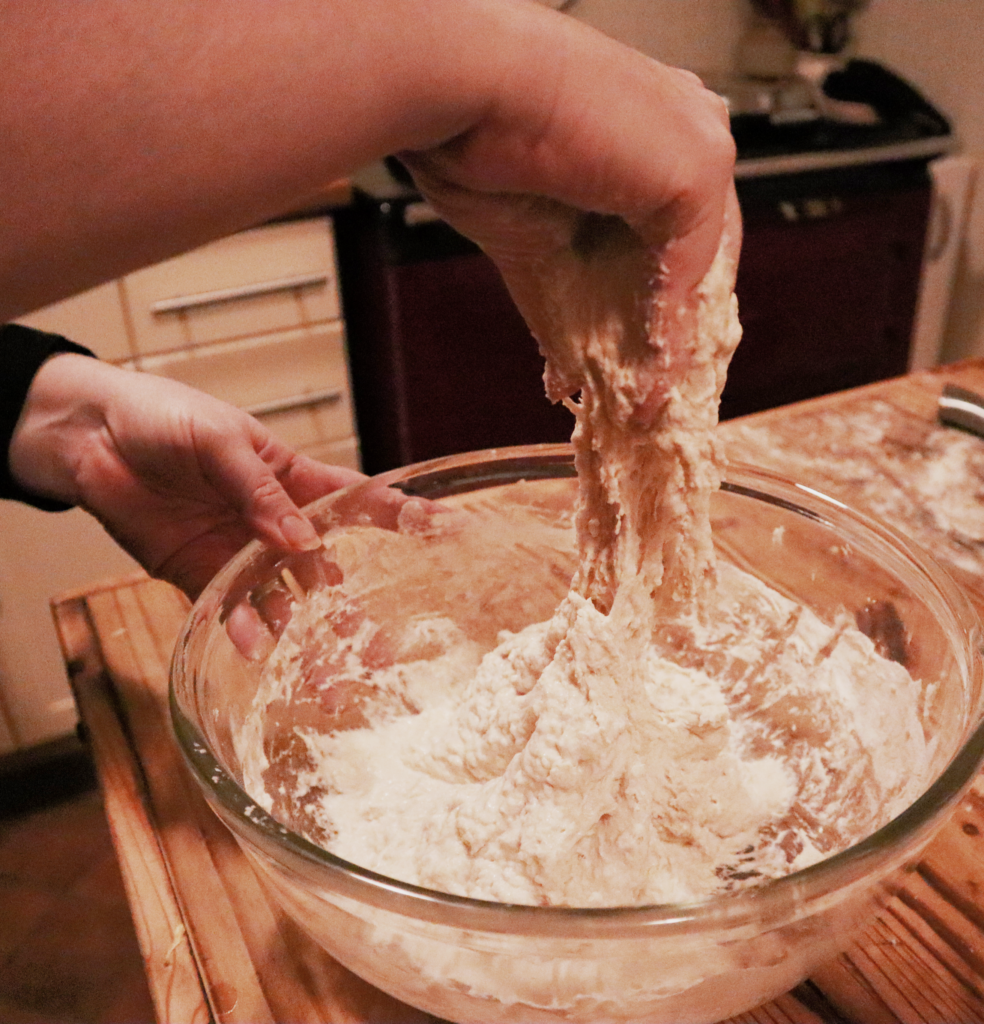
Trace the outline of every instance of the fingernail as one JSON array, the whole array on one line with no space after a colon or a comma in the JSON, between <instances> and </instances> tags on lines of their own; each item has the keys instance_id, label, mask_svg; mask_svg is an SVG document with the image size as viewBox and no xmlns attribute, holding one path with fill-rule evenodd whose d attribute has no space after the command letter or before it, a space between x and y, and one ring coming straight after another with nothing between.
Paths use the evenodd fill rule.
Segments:
<instances>
[{"instance_id":1,"label":"fingernail","mask_svg":"<svg viewBox=\"0 0 984 1024\"><path fill-rule=\"evenodd\" d=\"M287 515L280 522L280 529L288 545L295 550L314 550L322 545L321 539L310 522L305 517L294 515Z\"/></svg>"}]
</instances>

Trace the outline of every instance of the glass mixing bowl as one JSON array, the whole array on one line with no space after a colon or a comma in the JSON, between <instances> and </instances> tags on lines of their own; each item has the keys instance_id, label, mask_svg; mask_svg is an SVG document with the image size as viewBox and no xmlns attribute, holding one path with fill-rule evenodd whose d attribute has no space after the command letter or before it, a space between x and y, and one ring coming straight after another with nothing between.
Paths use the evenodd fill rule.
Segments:
<instances>
[{"instance_id":1,"label":"glass mixing bowl","mask_svg":"<svg viewBox=\"0 0 984 1024\"><path fill-rule=\"evenodd\" d=\"M457 1022L716 1021L754 1007L790 989L839 951L893 892L893 880L944 823L981 764L984 747L979 623L969 603L946 573L907 540L809 487L753 468L732 466L711 507L718 553L829 619L846 610L888 656L903 662L921 687L919 714L932 758L925 788L904 811L853 846L794 874L694 904L596 909L509 905L453 896L387 878L336 857L301 836L288 810L276 821L245 790L236 743L276 639L307 590L338 584L338 567L323 551L286 557L254 542L227 565L196 602L172 660L172 721L181 749L205 796L285 910L337 960L374 985L432 1014ZM572 454L567 446L535 446L455 456L394 471L323 498L308 509L319 532L336 539L349 527L369 524L426 535L431 517L459 511L478 495L520 493L523 507L557 533L557 558L524 556L508 515L484 519L468 558L457 548L443 550L440 530L420 572L396 580L384 561L376 567L375 614L398 617L424 607L466 624L491 647L498 631L549 617L575 566L570 512L576 489ZM490 584L490 569L505 559L516 559L508 585Z\"/></svg>"}]
</instances>

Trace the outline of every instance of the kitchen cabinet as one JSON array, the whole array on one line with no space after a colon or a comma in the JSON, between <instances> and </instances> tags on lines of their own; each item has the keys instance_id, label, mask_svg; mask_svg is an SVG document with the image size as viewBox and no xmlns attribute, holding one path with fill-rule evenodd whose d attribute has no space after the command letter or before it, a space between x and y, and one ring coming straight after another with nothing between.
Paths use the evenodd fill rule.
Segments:
<instances>
[{"instance_id":1,"label":"kitchen cabinet","mask_svg":"<svg viewBox=\"0 0 984 1024\"><path fill-rule=\"evenodd\" d=\"M91 349L103 360L121 364L135 355L127 325L121 282L112 281L23 317L20 322L36 328L65 336Z\"/></svg>"},{"instance_id":2,"label":"kitchen cabinet","mask_svg":"<svg viewBox=\"0 0 984 1024\"><path fill-rule=\"evenodd\" d=\"M332 223L326 218L314 218L258 227L126 276L121 282L122 296L131 321L135 357L129 366L175 379L215 395L249 411L301 452L358 469L359 453L352 412L345 334L341 318Z\"/></svg>"},{"instance_id":3,"label":"kitchen cabinet","mask_svg":"<svg viewBox=\"0 0 984 1024\"><path fill-rule=\"evenodd\" d=\"M218 241L178 257L127 275L122 281L139 353L158 353L315 323L336 321L340 314L336 281L333 233L329 221L318 218L260 227Z\"/></svg>"},{"instance_id":4,"label":"kitchen cabinet","mask_svg":"<svg viewBox=\"0 0 984 1024\"><path fill-rule=\"evenodd\" d=\"M570 438L574 420L566 407L549 403L542 383L543 364L537 346L490 259L443 223L406 225L398 205L385 210L359 205L346 213L340 232L340 247L344 244L343 284L347 325L350 331L353 381L366 472L374 473L451 453L539 441L564 441Z\"/></svg>"},{"instance_id":5,"label":"kitchen cabinet","mask_svg":"<svg viewBox=\"0 0 984 1024\"><path fill-rule=\"evenodd\" d=\"M130 370L160 375L192 385L253 413L275 434L298 451L332 463L359 468L360 456L350 387L345 326L341 318L333 223L328 217L309 217L261 226L215 242L22 317L21 323L64 335L89 347L104 359ZM76 510L51 515L10 501L0 504L0 752L33 745L64 734L74 727L75 711L47 606L53 595L139 568L86 513Z\"/></svg>"},{"instance_id":6,"label":"kitchen cabinet","mask_svg":"<svg viewBox=\"0 0 984 1024\"><path fill-rule=\"evenodd\" d=\"M0 753L28 747L71 733L76 723L75 707L65 679L65 671L51 621L49 602L53 596L110 576L135 572L139 566L118 548L92 517L77 509L61 513L45 513L15 502L0 503L0 704L7 732Z\"/></svg>"}]
</instances>

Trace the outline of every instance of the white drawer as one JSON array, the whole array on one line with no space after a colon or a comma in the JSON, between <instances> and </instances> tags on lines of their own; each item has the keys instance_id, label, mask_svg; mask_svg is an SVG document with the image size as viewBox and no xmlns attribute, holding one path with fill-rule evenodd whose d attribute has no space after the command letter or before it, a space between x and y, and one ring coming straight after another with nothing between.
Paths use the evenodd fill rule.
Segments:
<instances>
[{"instance_id":1,"label":"white drawer","mask_svg":"<svg viewBox=\"0 0 984 1024\"><path fill-rule=\"evenodd\" d=\"M333 392L329 390L320 394L295 396L280 403L270 403L280 407L271 412L265 412L261 409L256 410L257 418L284 442L297 450L303 450L311 446L346 438L353 434L353 413L348 393Z\"/></svg>"},{"instance_id":2,"label":"white drawer","mask_svg":"<svg viewBox=\"0 0 984 1024\"><path fill-rule=\"evenodd\" d=\"M231 236L175 258L126 276L121 283L131 311L136 354L156 353L332 320L340 316L332 226L327 217L261 227Z\"/></svg>"},{"instance_id":3,"label":"white drawer","mask_svg":"<svg viewBox=\"0 0 984 1024\"><path fill-rule=\"evenodd\" d=\"M243 340L140 359L135 364L139 369L180 381L255 413L271 414L293 402L299 406L312 396L320 396L320 401L332 406L331 416L344 416L348 432L352 432L351 399L342 323L336 322Z\"/></svg>"},{"instance_id":4,"label":"white drawer","mask_svg":"<svg viewBox=\"0 0 984 1024\"><path fill-rule=\"evenodd\" d=\"M89 348L103 359L117 362L131 358L133 354L126 325L119 282L113 281L46 307L20 318L18 322L33 328L61 335Z\"/></svg>"},{"instance_id":5,"label":"white drawer","mask_svg":"<svg viewBox=\"0 0 984 1024\"><path fill-rule=\"evenodd\" d=\"M361 464L360 453L357 440L355 436L332 442L323 442L305 449L303 453L311 457L328 464L341 466L361 471Z\"/></svg>"}]
</instances>

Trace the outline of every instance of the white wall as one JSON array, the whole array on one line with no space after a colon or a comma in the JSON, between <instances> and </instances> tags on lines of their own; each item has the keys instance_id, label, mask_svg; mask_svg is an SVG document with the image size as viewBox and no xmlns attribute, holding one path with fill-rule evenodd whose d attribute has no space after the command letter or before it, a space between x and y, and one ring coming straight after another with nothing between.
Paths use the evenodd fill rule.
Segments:
<instances>
[{"instance_id":1,"label":"white wall","mask_svg":"<svg viewBox=\"0 0 984 1024\"><path fill-rule=\"evenodd\" d=\"M67 734L75 727L76 713L48 601L62 591L138 571L138 565L112 542L96 521L79 509L49 514L15 502L4 502L0 519L0 715L6 728L0 728L0 753L10 749L28 747Z\"/></svg>"},{"instance_id":2,"label":"white wall","mask_svg":"<svg viewBox=\"0 0 984 1024\"><path fill-rule=\"evenodd\" d=\"M665 63L698 72L723 72L731 69L735 49L747 12L744 0L580 0L570 12L577 18Z\"/></svg>"},{"instance_id":3,"label":"white wall","mask_svg":"<svg viewBox=\"0 0 984 1024\"><path fill-rule=\"evenodd\" d=\"M901 72L954 122L963 150L984 165L984 1L975 0L873 0L869 8L858 18L856 48L859 54L872 57ZM984 355L984 182L979 171L976 193L971 206L964 249L959 260L955 289L943 347L943 361L950 361L970 355Z\"/></svg>"}]
</instances>

